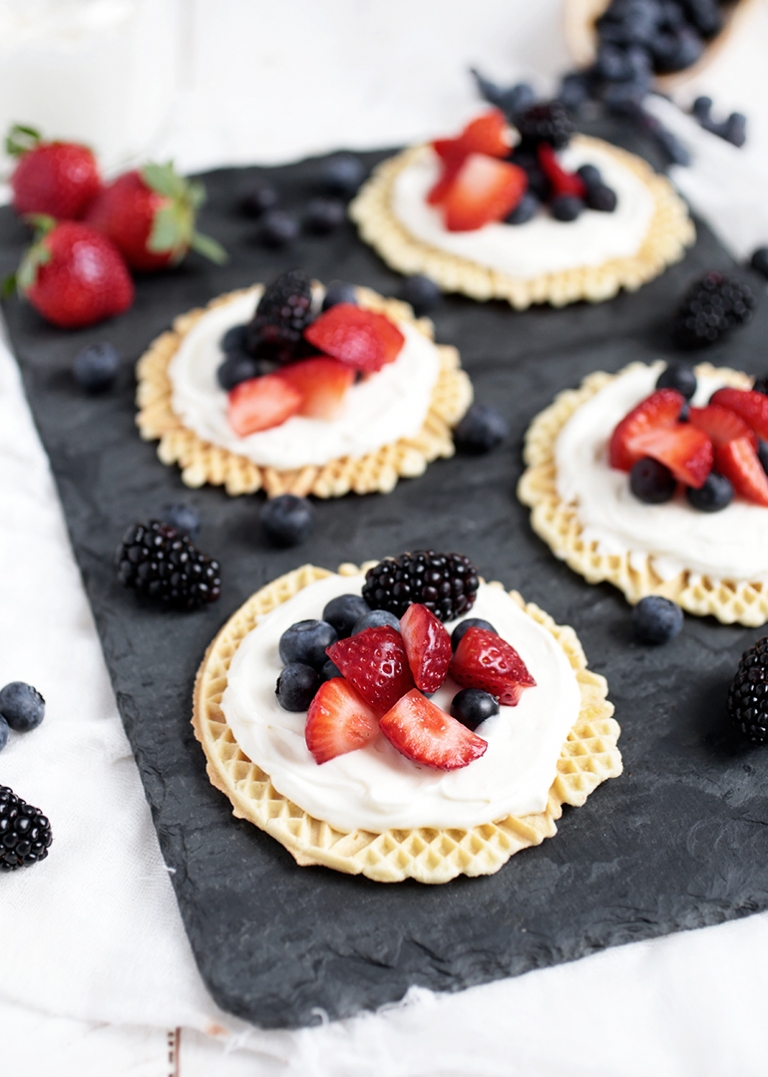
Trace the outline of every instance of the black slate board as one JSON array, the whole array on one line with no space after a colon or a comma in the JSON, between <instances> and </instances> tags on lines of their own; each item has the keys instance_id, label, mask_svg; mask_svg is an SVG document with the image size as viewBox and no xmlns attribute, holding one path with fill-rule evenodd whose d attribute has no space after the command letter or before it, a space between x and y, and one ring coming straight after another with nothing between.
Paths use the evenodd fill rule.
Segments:
<instances>
[{"instance_id":1,"label":"black slate board","mask_svg":"<svg viewBox=\"0 0 768 1077\"><path fill-rule=\"evenodd\" d=\"M229 500L219 489L185 490L176 469L163 467L135 432L132 366L145 347L177 314L222 292L300 264L322 280L342 277L392 295L400 284L348 226L330 238L303 238L291 252L267 252L255 242L256 227L236 215L237 192L257 176L269 175L290 207L305 204L318 170L317 160L272 170L221 170L205 176L210 197L200 227L225 243L233 258L225 268L209 267L194 256L177 271L139 281L135 308L111 324L80 332L56 332L16 300L6 305L6 317L38 428L52 464L115 689L196 959L213 996L223 1008L266 1027L296 1027L316 1021L316 1006L336 1019L401 998L411 984L450 991L585 955L612 945L719 922L768 907L768 754L739 744L723 730L723 701L739 655L760 632L688 617L681 637L662 649L643 648L632 640L628 606L610 585L592 587L559 563L533 534L513 491L521 469L520 444L527 422L561 390L594 369L616 370L631 360L671 355L664 326L686 283L708 267L734 268L706 226L686 261L640 291L601 305L514 312L502 303L480 305L459 297L444 298L435 313L438 340L457 344L480 401L493 402L510 417L513 434L507 446L488 457L437 462L418 480L401 482L392 494L319 503L316 534L301 550L273 551L260 538L257 517L261 496ZM276 841L231 816L229 803L206 781L203 756L189 725L193 677L206 646L225 619L260 585L305 561L331 567L426 545L467 552L487 578L501 580L578 630L593 668L607 676L622 732L625 775L600 787L581 810L566 810L556 838L516 856L494 876L431 888L414 883L385 886L319 869L299 869ZM222 560L224 596L216 607L191 615L158 612L140 605L115 583L112 554L127 523L156 515L165 502L181 498L197 504L205 520L199 546ZM101 399L82 396L68 371L82 344L112 338L126 357L119 388ZM754 372L764 371L768 304L762 297L754 323L706 356ZM14 268L27 233L7 209L0 211L0 272Z\"/></svg>"}]
</instances>

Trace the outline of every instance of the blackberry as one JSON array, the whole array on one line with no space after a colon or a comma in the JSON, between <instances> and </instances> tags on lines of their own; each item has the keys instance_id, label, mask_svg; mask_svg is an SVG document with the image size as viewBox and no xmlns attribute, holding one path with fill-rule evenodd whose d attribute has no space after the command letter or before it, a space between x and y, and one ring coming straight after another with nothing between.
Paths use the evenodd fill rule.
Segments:
<instances>
[{"instance_id":1,"label":"blackberry","mask_svg":"<svg viewBox=\"0 0 768 1077\"><path fill-rule=\"evenodd\" d=\"M412 602L422 603L442 621L450 621L466 613L474 604L479 584L477 572L467 557L456 553L443 554L430 550L402 554L398 557L385 559L368 571L362 593L371 609L385 609L400 618Z\"/></svg>"},{"instance_id":2,"label":"blackberry","mask_svg":"<svg viewBox=\"0 0 768 1077\"><path fill-rule=\"evenodd\" d=\"M190 609L218 599L221 593L220 567L218 562L197 550L187 536L168 524L153 519L148 524L136 523L128 529L116 554L119 581L126 587L178 609Z\"/></svg>"},{"instance_id":3,"label":"blackberry","mask_svg":"<svg viewBox=\"0 0 768 1077\"><path fill-rule=\"evenodd\" d=\"M555 148L562 148L566 147L575 131L575 123L569 111L561 101L554 100L533 105L517 117L516 125L523 142L537 144L541 142L547 142Z\"/></svg>"},{"instance_id":4,"label":"blackberry","mask_svg":"<svg viewBox=\"0 0 768 1077\"><path fill-rule=\"evenodd\" d=\"M747 737L755 743L763 744L768 741L768 637L763 637L744 652L728 694L727 709L730 719L741 731Z\"/></svg>"},{"instance_id":5,"label":"blackberry","mask_svg":"<svg viewBox=\"0 0 768 1077\"><path fill-rule=\"evenodd\" d=\"M33 807L14 794L10 788L0 785L0 871L10 871L39 862L47 857L52 840L52 834L49 821L38 808Z\"/></svg>"},{"instance_id":6,"label":"blackberry","mask_svg":"<svg viewBox=\"0 0 768 1077\"><path fill-rule=\"evenodd\" d=\"M280 275L267 286L259 302L254 316L247 329L247 348L249 353L260 358L273 358L284 363L293 359L301 341L303 332L312 320L312 300L310 279L303 270L293 270Z\"/></svg>"},{"instance_id":7,"label":"blackberry","mask_svg":"<svg viewBox=\"0 0 768 1077\"><path fill-rule=\"evenodd\" d=\"M694 348L703 347L715 342L726 332L749 321L756 302L750 289L740 281L712 271L693 283L684 297L673 319L672 336L681 347Z\"/></svg>"}]
</instances>

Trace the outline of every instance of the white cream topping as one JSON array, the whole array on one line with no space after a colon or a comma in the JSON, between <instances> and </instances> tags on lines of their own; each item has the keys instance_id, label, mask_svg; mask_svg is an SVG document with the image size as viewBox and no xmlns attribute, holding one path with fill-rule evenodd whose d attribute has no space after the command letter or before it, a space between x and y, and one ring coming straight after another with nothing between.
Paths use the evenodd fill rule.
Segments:
<instances>
[{"instance_id":1,"label":"white cream topping","mask_svg":"<svg viewBox=\"0 0 768 1077\"><path fill-rule=\"evenodd\" d=\"M530 617L500 588L482 584L469 616L486 618L520 654L537 683L524 691L517 707L505 707L478 727L477 734L488 741L487 753L461 770L445 772L413 763L391 746L381 733L365 747L317 765L304 741L305 713L288 713L278 705L274 687L282 667L278 652L279 637L292 624L303 619L321 617L325 604L336 595L360 592L365 578L333 575L308 586L264 618L241 643L233 659L221 705L227 721L243 752L269 774L276 789L311 815L347 832L360 828L379 833L392 828L468 828L501 819L509 814L523 815L544 810L561 748L580 711L580 691L573 668L554 636ZM432 699L446 711L459 687L449 680Z\"/></svg>"},{"instance_id":2,"label":"white cream topping","mask_svg":"<svg viewBox=\"0 0 768 1077\"><path fill-rule=\"evenodd\" d=\"M441 210L428 204L425 197L440 174L440 160L430 147L425 147L423 153L396 177L391 210L413 236L431 246L516 277L525 279L584 266L598 266L610 259L635 255L645 239L654 210L653 195L639 177L609 154L594 146L584 147L575 143L559 154L563 166L572 172L587 162L599 167L605 183L617 194L617 206L613 214L586 210L573 222L559 222L544 209L526 224L517 226L500 223L491 223L471 232L450 232L444 227Z\"/></svg>"},{"instance_id":3,"label":"white cream topping","mask_svg":"<svg viewBox=\"0 0 768 1077\"><path fill-rule=\"evenodd\" d=\"M416 436L423 426L439 371L439 358L435 345L410 324L397 323L406 340L397 358L376 373L349 387L340 416L332 421L294 416L279 426L244 437L237 437L227 421L227 395L220 387L215 374L224 357L219 342L228 328L251 320L261 289L256 288L208 311L184 337L168 368L172 387L172 407L186 427L205 440L243 456L261 466L287 470L311 465L319 466L343 457L359 458L397 440Z\"/></svg>"},{"instance_id":4,"label":"white cream topping","mask_svg":"<svg viewBox=\"0 0 768 1077\"><path fill-rule=\"evenodd\" d=\"M609 467L607 449L612 430L625 415L652 392L664 364L660 361L649 366L634 363L576 410L558 435L555 449L557 492L563 501L574 504L587 543L596 540L601 554L652 556L653 566L662 579L671 579L685 569L714 581L760 581L768 579L768 509L738 498L719 513L704 513L691 507L683 495L677 494L672 501L658 505L644 504L631 493L628 474ZM704 407L712 393L726 382L715 376L698 376L698 388L692 403Z\"/></svg>"}]
</instances>

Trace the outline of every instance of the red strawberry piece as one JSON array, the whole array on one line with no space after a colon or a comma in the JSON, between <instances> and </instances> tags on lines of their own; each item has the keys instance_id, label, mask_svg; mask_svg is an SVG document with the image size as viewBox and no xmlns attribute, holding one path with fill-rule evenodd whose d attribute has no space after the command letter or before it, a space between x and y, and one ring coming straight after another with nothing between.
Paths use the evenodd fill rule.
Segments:
<instances>
[{"instance_id":1,"label":"red strawberry piece","mask_svg":"<svg viewBox=\"0 0 768 1077\"><path fill-rule=\"evenodd\" d=\"M30 247L21 263L16 279L20 291L46 320L61 328L79 328L91 325L123 312L131 306L134 298L134 286L121 254L109 240L82 223L67 220L57 224L52 219L41 216L37 218L38 232L35 243Z\"/></svg>"},{"instance_id":2,"label":"red strawberry piece","mask_svg":"<svg viewBox=\"0 0 768 1077\"><path fill-rule=\"evenodd\" d=\"M640 457L649 456L663 464L670 469L677 480L695 488L701 488L712 469L714 454L711 440L704 431L687 423L679 423L672 427L650 430L636 436L632 443L634 449L639 453Z\"/></svg>"},{"instance_id":3,"label":"red strawberry piece","mask_svg":"<svg viewBox=\"0 0 768 1077\"><path fill-rule=\"evenodd\" d=\"M431 205L436 205L442 202L449 190L460 169L463 162L463 157L457 157L454 161L443 161L441 174L428 193L426 199L427 203Z\"/></svg>"},{"instance_id":4,"label":"red strawberry piece","mask_svg":"<svg viewBox=\"0 0 768 1077\"><path fill-rule=\"evenodd\" d=\"M481 154L473 153L466 158L443 200L442 204L445 226L450 231L469 231L478 229L490 222L503 220L518 203L527 187L527 176L524 170L511 163Z\"/></svg>"},{"instance_id":5,"label":"red strawberry piece","mask_svg":"<svg viewBox=\"0 0 768 1077\"><path fill-rule=\"evenodd\" d=\"M382 717L379 724L382 733L399 752L416 763L442 770L452 770L462 768L484 754L487 749L487 742L438 707L414 688L397 701L393 707Z\"/></svg>"},{"instance_id":6,"label":"red strawberry piece","mask_svg":"<svg viewBox=\"0 0 768 1077\"><path fill-rule=\"evenodd\" d=\"M20 214L44 214L60 220L80 218L101 187L101 181L95 157L88 147L74 143L60 141L44 142L37 131L32 128L14 125L6 140L6 151L19 159L10 180L13 208Z\"/></svg>"},{"instance_id":7,"label":"red strawberry piece","mask_svg":"<svg viewBox=\"0 0 768 1077\"><path fill-rule=\"evenodd\" d=\"M610 466L627 472L646 453L637 451L634 447L634 442L638 436L650 430L673 426L677 421L686 399L674 389L661 389L656 391L640 403L621 420L614 430L609 445L609 456Z\"/></svg>"},{"instance_id":8,"label":"red strawberry piece","mask_svg":"<svg viewBox=\"0 0 768 1077\"><path fill-rule=\"evenodd\" d=\"M342 678L334 678L321 684L308 709L305 731L306 745L318 764L365 746L379 733L379 726L376 712L359 694L352 685Z\"/></svg>"},{"instance_id":9,"label":"red strawberry piece","mask_svg":"<svg viewBox=\"0 0 768 1077\"><path fill-rule=\"evenodd\" d=\"M366 373L375 372L394 360L401 351L405 338L397 326L385 316L348 303L339 303L320 315L304 332L305 338L325 354Z\"/></svg>"},{"instance_id":10,"label":"red strawberry piece","mask_svg":"<svg viewBox=\"0 0 768 1077\"><path fill-rule=\"evenodd\" d=\"M508 122L502 111L494 108L469 122L457 138L439 139L432 143L434 150L446 164L459 162L472 153L479 153L502 158L507 156L511 147L511 134Z\"/></svg>"},{"instance_id":11,"label":"red strawberry piece","mask_svg":"<svg viewBox=\"0 0 768 1077\"><path fill-rule=\"evenodd\" d=\"M321 357L308 359L281 367L276 374L293 386L303 395L303 401L298 414L330 421L338 417L342 409L345 395L355 378L355 370L347 364L336 359Z\"/></svg>"},{"instance_id":12,"label":"red strawberry piece","mask_svg":"<svg viewBox=\"0 0 768 1077\"><path fill-rule=\"evenodd\" d=\"M399 632L389 626L371 627L333 644L325 651L346 679L352 684L364 699L381 713L390 709L399 698L415 687L402 638Z\"/></svg>"},{"instance_id":13,"label":"red strawberry piece","mask_svg":"<svg viewBox=\"0 0 768 1077\"><path fill-rule=\"evenodd\" d=\"M710 398L710 404L716 404L730 409L742 418L760 438L768 440L768 396L753 390L743 390L731 388L720 388Z\"/></svg>"},{"instance_id":14,"label":"red strawberry piece","mask_svg":"<svg viewBox=\"0 0 768 1077\"><path fill-rule=\"evenodd\" d=\"M419 603L412 603L407 609L400 621L401 633L413 678L417 688L424 692L433 693L445 682L452 655L450 636L440 620L425 606Z\"/></svg>"},{"instance_id":15,"label":"red strawberry piece","mask_svg":"<svg viewBox=\"0 0 768 1077\"><path fill-rule=\"evenodd\" d=\"M196 212L205 200L205 189L200 182L187 180L177 175L171 163L165 165L147 164L140 170L128 171L104 188L90 206L86 218L89 224L109 237L122 252L130 267L135 270L150 271L178 264L192 248L217 263L226 261L226 253L218 242L195 231Z\"/></svg>"},{"instance_id":16,"label":"red strawberry piece","mask_svg":"<svg viewBox=\"0 0 768 1077\"><path fill-rule=\"evenodd\" d=\"M730 480L737 494L750 501L768 508L768 478L749 438L744 437L735 439L716 448L715 469Z\"/></svg>"},{"instance_id":17,"label":"red strawberry piece","mask_svg":"<svg viewBox=\"0 0 768 1077\"><path fill-rule=\"evenodd\" d=\"M514 706L518 703L524 689L536 685L534 680L517 651L497 634L487 629L472 627L466 631L459 644L451 662L450 673L454 680L463 687L479 688L496 697L502 705Z\"/></svg>"},{"instance_id":18,"label":"red strawberry piece","mask_svg":"<svg viewBox=\"0 0 768 1077\"><path fill-rule=\"evenodd\" d=\"M268 374L241 382L228 393L228 421L234 432L241 437L277 426L299 412L303 403L303 395L297 388L281 377L275 374Z\"/></svg>"},{"instance_id":19,"label":"red strawberry piece","mask_svg":"<svg viewBox=\"0 0 768 1077\"><path fill-rule=\"evenodd\" d=\"M702 408L690 407L688 414L688 422L702 430L707 434L715 447L725 444L738 438L745 437L749 438L756 450L758 443L755 434L744 420L729 408L716 404L710 404Z\"/></svg>"},{"instance_id":20,"label":"red strawberry piece","mask_svg":"<svg viewBox=\"0 0 768 1077\"><path fill-rule=\"evenodd\" d=\"M583 200L586 196L586 185L579 175L565 171L558 161L555 150L549 143L542 142L536 148L537 156L540 166L552 186L554 197L565 195L574 196Z\"/></svg>"}]
</instances>

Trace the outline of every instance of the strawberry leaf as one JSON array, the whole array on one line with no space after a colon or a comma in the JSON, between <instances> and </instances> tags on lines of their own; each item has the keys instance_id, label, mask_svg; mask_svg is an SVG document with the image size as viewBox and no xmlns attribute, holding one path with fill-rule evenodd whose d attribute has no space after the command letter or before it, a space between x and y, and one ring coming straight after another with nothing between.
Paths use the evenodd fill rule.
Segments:
<instances>
[{"instance_id":1,"label":"strawberry leaf","mask_svg":"<svg viewBox=\"0 0 768 1077\"><path fill-rule=\"evenodd\" d=\"M51 260L52 254L42 237L28 249L21 262L17 274L17 285L20 292L24 294L35 285L38 268Z\"/></svg>"},{"instance_id":2,"label":"strawberry leaf","mask_svg":"<svg viewBox=\"0 0 768 1077\"><path fill-rule=\"evenodd\" d=\"M224 247L210 236L195 232L192 238L191 245L193 249L216 264L220 265L225 263L230 259Z\"/></svg>"},{"instance_id":3,"label":"strawberry leaf","mask_svg":"<svg viewBox=\"0 0 768 1077\"><path fill-rule=\"evenodd\" d=\"M188 239L184 234L184 226L177 206L170 204L160 208L155 214L152 229L146 246L151 252L159 254L174 251L179 248L188 246Z\"/></svg>"},{"instance_id":4,"label":"strawberry leaf","mask_svg":"<svg viewBox=\"0 0 768 1077\"><path fill-rule=\"evenodd\" d=\"M19 156L34 148L42 141L40 133L34 128L27 126L16 124L11 127L5 141L5 152L11 156Z\"/></svg>"},{"instance_id":5,"label":"strawberry leaf","mask_svg":"<svg viewBox=\"0 0 768 1077\"><path fill-rule=\"evenodd\" d=\"M145 184L156 193L175 200L184 197L186 190L186 181L176 173L172 161L162 165L150 163L144 166L141 171L141 176Z\"/></svg>"},{"instance_id":6,"label":"strawberry leaf","mask_svg":"<svg viewBox=\"0 0 768 1077\"><path fill-rule=\"evenodd\" d=\"M15 294L18 288L17 274L9 274L4 279L2 283L2 288L0 292L0 296L4 299L9 299Z\"/></svg>"},{"instance_id":7,"label":"strawberry leaf","mask_svg":"<svg viewBox=\"0 0 768 1077\"><path fill-rule=\"evenodd\" d=\"M199 181L187 181L187 197L189 202L193 209L197 210L203 205L207 198L207 193L204 184Z\"/></svg>"}]
</instances>

